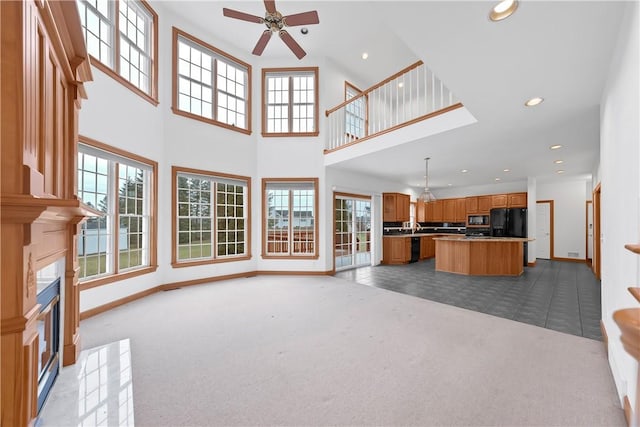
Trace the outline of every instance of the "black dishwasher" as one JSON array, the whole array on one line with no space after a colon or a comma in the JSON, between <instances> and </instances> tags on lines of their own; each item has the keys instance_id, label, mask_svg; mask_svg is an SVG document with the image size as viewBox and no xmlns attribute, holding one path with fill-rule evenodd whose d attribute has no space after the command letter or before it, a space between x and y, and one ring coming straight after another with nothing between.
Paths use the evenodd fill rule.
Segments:
<instances>
[{"instance_id":1,"label":"black dishwasher","mask_svg":"<svg viewBox=\"0 0 640 427\"><path fill-rule=\"evenodd\" d=\"M419 260L420 254L420 237L412 237L411 240L411 257L410 261L411 263L416 262Z\"/></svg>"}]
</instances>

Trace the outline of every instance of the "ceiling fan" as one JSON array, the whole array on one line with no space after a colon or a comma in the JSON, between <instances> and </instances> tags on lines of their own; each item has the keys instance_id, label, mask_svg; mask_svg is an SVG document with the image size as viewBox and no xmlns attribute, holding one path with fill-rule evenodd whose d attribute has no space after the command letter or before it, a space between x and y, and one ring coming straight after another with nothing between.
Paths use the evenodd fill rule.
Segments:
<instances>
[{"instance_id":1,"label":"ceiling fan","mask_svg":"<svg viewBox=\"0 0 640 427\"><path fill-rule=\"evenodd\" d=\"M262 54L273 33L278 33L283 42L288 46L298 59L302 59L307 53L301 47L283 27L290 27L304 25L319 24L319 19L317 11L311 11L285 16L275 9L275 0L264 0L266 12L264 18L227 8L223 8L223 15L227 17L238 19L250 22L265 24L267 28L259 39L252 53L258 56Z\"/></svg>"}]
</instances>

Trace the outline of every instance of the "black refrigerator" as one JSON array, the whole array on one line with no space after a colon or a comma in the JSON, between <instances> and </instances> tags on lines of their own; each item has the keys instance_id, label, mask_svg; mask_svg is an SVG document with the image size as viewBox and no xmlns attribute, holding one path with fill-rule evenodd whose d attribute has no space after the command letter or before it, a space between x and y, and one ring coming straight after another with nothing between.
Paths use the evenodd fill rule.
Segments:
<instances>
[{"instance_id":1,"label":"black refrigerator","mask_svg":"<svg viewBox=\"0 0 640 427\"><path fill-rule=\"evenodd\" d=\"M527 208L495 208L490 210L490 231L492 237L514 237L527 238ZM528 264L528 246L526 241L523 245L523 262L525 266Z\"/></svg>"}]
</instances>

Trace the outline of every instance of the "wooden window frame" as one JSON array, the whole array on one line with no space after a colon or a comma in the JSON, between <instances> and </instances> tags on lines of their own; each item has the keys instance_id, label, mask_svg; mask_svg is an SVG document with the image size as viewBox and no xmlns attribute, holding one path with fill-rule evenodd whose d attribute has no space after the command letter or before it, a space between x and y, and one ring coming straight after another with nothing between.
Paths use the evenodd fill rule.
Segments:
<instances>
[{"instance_id":1,"label":"wooden window frame","mask_svg":"<svg viewBox=\"0 0 640 427\"><path fill-rule=\"evenodd\" d=\"M319 134L319 67L291 67L287 68L262 68L262 97L261 108L262 126L261 133L263 137L317 137ZM299 73L314 73L314 132L267 132L267 92L266 79L269 74L282 74L286 75L290 78ZM292 110L293 106L292 97L293 90L290 90L289 103L288 101L289 119L293 118Z\"/></svg>"},{"instance_id":2,"label":"wooden window frame","mask_svg":"<svg viewBox=\"0 0 640 427\"><path fill-rule=\"evenodd\" d=\"M353 140L355 140L366 137L368 136L369 116L369 104L368 93L361 96L364 98L364 117L362 117L364 129L363 127L364 136L360 137L351 134L347 132L346 135ZM345 80L344 91L344 102L352 98L347 98L349 88L358 93L363 95L363 91L354 85L349 82ZM346 104L345 109L346 111Z\"/></svg>"},{"instance_id":3,"label":"wooden window frame","mask_svg":"<svg viewBox=\"0 0 640 427\"><path fill-rule=\"evenodd\" d=\"M158 15L146 0L136 0L139 4L147 10L152 17L152 35L151 40L152 44L151 51L151 64L150 93L145 92L130 82L119 74L120 58L120 35L119 22L120 18L119 5L120 0L114 0L114 6L115 10L113 26L114 35L113 48L113 69L90 54L90 61L92 65L156 107L159 104L158 95Z\"/></svg>"},{"instance_id":4,"label":"wooden window frame","mask_svg":"<svg viewBox=\"0 0 640 427\"><path fill-rule=\"evenodd\" d=\"M171 264L173 268L178 268L232 262L251 260L251 177L216 172L177 166L172 166L171 173L171 180L172 184L171 197L172 206L171 215ZM178 261L177 244L177 229L178 225L177 220L178 213L177 206L177 178L180 173L190 174L213 178L227 178L246 182L247 192L245 196L247 201L246 208L247 215L245 223L245 231L246 241L245 245L246 251L245 255L231 256L226 256L218 259L215 250L216 246L212 240L212 259L206 259L188 260ZM212 211L212 222L216 221L216 213ZM216 231L212 223L212 237ZM212 190L212 201L216 195Z\"/></svg>"},{"instance_id":5,"label":"wooden window frame","mask_svg":"<svg viewBox=\"0 0 640 427\"><path fill-rule=\"evenodd\" d=\"M157 240L158 222L157 218L158 208L158 163L152 160L87 137L80 135L78 136L79 143L141 163L145 164L151 167L151 183L149 191L149 205L150 209L149 220L149 265L127 270L123 272L119 272L117 268L117 262L114 273L80 282L79 285L80 290L84 290L131 278L154 272L158 269L157 256ZM116 223L118 219L116 214ZM115 238L117 240L117 234Z\"/></svg>"},{"instance_id":6,"label":"wooden window frame","mask_svg":"<svg viewBox=\"0 0 640 427\"><path fill-rule=\"evenodd\" d=\"M172 28L172 112L177 115L217 126L245 134L250 135L252 131L252 69L251 65L209 44L198 38L175 27ZM204 117L182 110L178 108L178 37L183 37L191 42L201 46L206 49L225 58L240 68L244 67L247 71L247 75L246 98L245 102L246 108L246 129L231 125L217 120ZM217 74L214 68L212 78L214 83L212 88L213 94L213 101L212 108L213 116L216 116L217 104Z\"/></svg>"},{"instance_id":7,"label":"wooden window frame","mask_svg":"<svg viewBox=\"0 0 640 427\"><path fill-rule=\"evenodd\" d=\"M277 259L300 260L319 259L319 253L319 178L262 178L262 216L261 220L262 228L262 253L261 255L263 259ZM312 183L314 187L314 255L295 255L291 253L287 255L276 255L268 254L267 249L267 235L268 231L267 222L267 202L266 191L268 183ZM290 239L291 234L288 235Z\"/></svg>"}]
</instances>

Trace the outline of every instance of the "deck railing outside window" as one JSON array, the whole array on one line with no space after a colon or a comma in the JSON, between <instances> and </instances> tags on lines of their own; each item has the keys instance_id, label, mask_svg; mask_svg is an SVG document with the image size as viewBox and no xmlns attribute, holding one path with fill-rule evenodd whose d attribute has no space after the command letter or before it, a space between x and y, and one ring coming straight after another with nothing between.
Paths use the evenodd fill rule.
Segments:
<instances>
[{"instance_id":1,"label":"deck railing outside window","mask_svg":"<svg viewBox=\"0 0 640 427\"><path fill-rule=\"evenodd\" d=\"M375 136L428 118L461 106L455 97L421 60L331 109L326 111L328 137L324 152L330 152ZM363 123L363 130L359 124Z\"/></svg>"}]
</instances>

